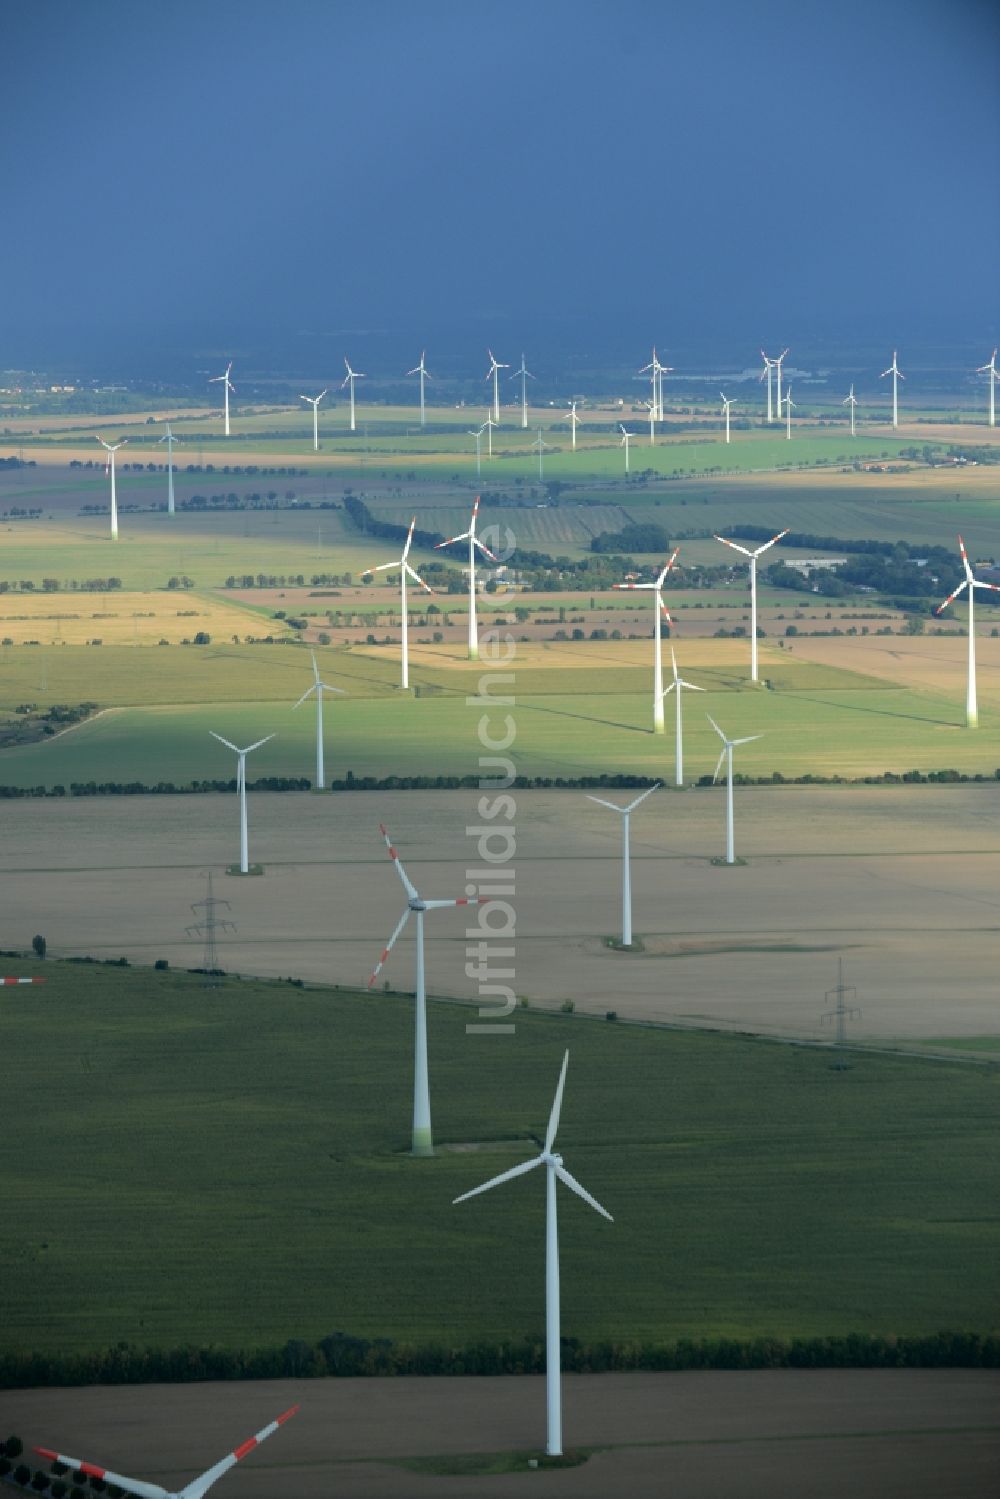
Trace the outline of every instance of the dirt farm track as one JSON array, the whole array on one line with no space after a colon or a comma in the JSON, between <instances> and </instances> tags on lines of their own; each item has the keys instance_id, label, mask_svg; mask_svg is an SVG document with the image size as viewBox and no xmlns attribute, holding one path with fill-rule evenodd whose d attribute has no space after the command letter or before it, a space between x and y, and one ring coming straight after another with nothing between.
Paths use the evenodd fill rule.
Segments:
<instances>
[{"instance_id":1,"label":"dirt farm track","mask_svg":"<svg viewBox=\"0 0 1000 1499\"><path fill-rule=\"evenodd\" d=\"M876 1499L995 1499L1000 1490L1000 1374L975 1371L852 1371L838 1370L568 1376L564 1381L565 1442L597 1449L584 1465L565 1470L462 1476L407 1471L393 1461L440 1455L538 1449L544 1415L544 1390L541 1378L330 1380L5 1392L0 1403L4 1423L24 1438L174 1488L284 1409L300 1401L301 1413L219 1485L228 1499L558 1499L662 1499Z\"/></svg>"},{"instance_id":2,"label":"dirt farm track","mask_svg":"<svg viewBox=\"0 0 1000 1499\"><path fill-rule=\"evenodd\" d=\"M867 1042L997 1036L996 936L1000 921L1000 782L976 786L737 789L737 849L748 865L718 868L709 861L722 849L724 807L722 791L659 791L632 818L634 928L645 944L642 953L611 953L602 939L620 931L620 829L617 818L576 791L516 793L515 992L542 1006L573 998L579 1011L803 1037L823 1036L824 992L835 983L838 954L863 1012L851 1032ZM220 962L228 971L363 986L402 909L402 894L378 831L383 819L422 895L461 896L471 870L479 870L477 792L250 793L250 855L266 867L261 878L228 878L222 871L237 852L237 798L213 795L25 800L4 803L0 869L5 894L0 947L27 948L36 931L45 934L51 955L85 954L192 967L201 963L201 944L184 933L211 867L237 930L220 942ZM445 996L475 998L476 986L465 974L468 913L441 912L427 925L429 989ZM408 931L390 957L384 977L401 990L412 987L412 939Z\"/></svg>"}]
</instances>

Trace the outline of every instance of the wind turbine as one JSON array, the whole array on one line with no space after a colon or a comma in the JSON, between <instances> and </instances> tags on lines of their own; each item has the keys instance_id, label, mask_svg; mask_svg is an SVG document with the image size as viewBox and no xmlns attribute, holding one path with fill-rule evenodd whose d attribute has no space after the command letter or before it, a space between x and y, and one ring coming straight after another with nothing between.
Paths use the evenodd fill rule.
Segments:
<instances>
[{"instance_id":1,"label":"wind turbine","mask_svg":"<svg viewBox=\"0 0 1000 1499\"><path fill-rule=\"evenodd\" d=\"M172 452L174 442L178 440L172 433L169 421L167 420L165 436L159 439L159 443L166 442L168 447L167 458L168 480L168 514L173 515L175 511L173 457Z\"/></svg>"},{"instance_id":2,"label":"wind turbine","mask_svg":"<svg viewBox=\"0 0 1000 1499\"><path fill-rule=\"evenodd\" d=\"M783 361L789 352L789 348L785 348L781 354L773 362L776 372L776 407L778 420L780 421L782 406L782 393L781 389L782 375L782 367Z\"/></svg>"},{"instance_id":3,"label":"wind turbine","mask_svg":"<svg viewBox=\"0 0 1000 1499\"><path fill-rule=\"evenodd\" d=\"M347 373L341 385L341 390L349 384L350 390L350 429L352 433L356 431L355 410L355 382L357 378L365 378L364 372L354 372L346 356L344 360Z\"/></svg>"},{"instance_id":4,"label":"wind turbine","mask_svg":"<svg viewBox=\"0 0 1000 1499\"><path fill-rule=\"evenodd\" d=\"M740 552L749 559L749 569L751 604L751 681L758 682L757 628L756 571L757 558L790 532L788 527L753 551L716 533L714 539Z\"/></svg>"},{"instance_id":5,"label":"wind turbine","mask_svg":"<svg viewBox=\"0 0 1000 1499\"><path fill-rule=\"evenodd\" d=\"M420 389L420 424L422 428L426 425L425 408L425 379L433 378L427 370L425 363L425 351L422 351L418 365L407 372L407 376L419 375Z\"/></svg>"},{"instance_id":6,"label":"wind turbine","mask_svg":"<svg viewBox=\"0 0 1000 1499\"><path fill-rule=\"evenodd\" d=\"M110 533L112 539L118 540L115 461L115 454L119 448L127 443L127 439L123 438L117 444L111 445L98 436L97 439L108 454L106 461L106 474L110 474Z\"/></svg>"},{"instance_id":7,"label":"wind turbine","mask_svg":"<svg viewBox=\"0 0 1000 1499\"><path fill-rule=\"evenodd\" d=\"M857 400L854 394L854 386L852 382L849 393L842 403L850 406L851 434L853 438L856 434L855 419L856 412Z\"/></svg>"},{"instance_id":8,"label":"wind turbine","mask_svg":"<svg viewBox=\"0 0 1000 1499\"><path fill-rule=\"evenodd\" d=\"M526 378L537 378L526 369L524 353L522 353L521 367L513 373L512 378L521 378L522 429L526 430L528 426L526 386Z\"/></svg>"},{"instance_id":9,"label":"wind turbine","mask_svg":"<svg viewBox=\"0 0 1000 1499\"><path fill-rule=\"evenodd\" d=\"M726 864L735 864L733 806L733 750L736 746L751 742L763 736L757 735L731 740L726 736L710 715L706 715L715 730L722 740L723 745L713 778L714 785L717 781L724 759L727 765L727 809Z\"/></svg>"},{"instance_id":10,"label":"wind turbine","mask_svg":"<svg viewBox=\"0 0 1000 1499\"><path fill-rule=\"evenodd\" d=\"M415 1041L414 1062L414 1094L411 1150L415 1156L431 1156L433 1152L428 1072L425 974L424 941L424 915L426 911L482 903L487 897L423 900L408 877L384 826L380 824L380 830L407 896L407 905L368 982L371 988L411 915L415 913L417 918L416 942Z\"/></svg>"},{"instance_id":11,"label":"wind turbine","mask_svg":"<svg viewBox=\"0 0 1000 1499\"><path fill-rule=\"evenodd\" d=\"M732 405L737 403L735 398L726 398L724 393L720 392L725 419L725 441L727 445L730 443L730 409Z\"/></svg>"},{"instance_id":12,"label":"wind turbine","mask_svg":"<svg viewBox=\"0 0 1000 1499\"><path fill-rule=\"evenodd\" d=\"M658 781L626 806L622 807L588 793L587 798L600 805L616 812L622 817L623 872L622 877L622 947L632 947L632 916L630 858L630 816L637 806L659 787Z\"/></svg>"},{"instance_id":13,"label":"wind turbine","mask_svg":"<svg viewBox=\"0 0 1000 1499\"><path fill-rule=\"evenodd\" d=\"M995 387L1000 377L996 366L997 348L995 348L988 363L977 369L976 373L989 373L989 427L995 427Z\"/></svg>"},{"instance_id":14,"label":"wind turbine","mask_svg":"<svg viewBox=\"0 0 1000 1499\"><path fill-rule=\"evenodd\" d=\"M561 1386L560 1371L560 1295L556 1184L559 1180L610 1222L615 1220L564 1167L562 1155L553 1151L559 1121L569 1056L568 1049L565 1054L542 1150L539 1155L508 1170L453 1200L457 1204L543 1165L546 1169L546 1390L547 1422L546 1453L551 1456L561 1455L562 1451Z\"/></svg>"},{"instance_id":15,"label":"wind turbine","mask_svg":"<svg viewBox=\"0 0 1000 1499\"><path fill-rule=\"evenodd\" d=\"M469 543L469 582L470 596L469 601L468 654L470 660L478 660L479 656L476 613L475 552L477 547L491 562L498 563L498 559L476 535L476 525L480 504L480 496L476 496L469 528L466 533L462 533L437 544L435 549L440 549L453 543L467 539Z\"/></svg>"},{"instance_id":16,"label":"wind turbine","mask_svg":"<svg viewBox=\"0 0 1000 1499\"><path fill-rule=\"evenodd\" d=\"M176 1492L169 1492L157 1484L131 1478L102 1468L83 1460L37 1446L34 1451L44 1458L85 1474L92 1479L102 1480L103 1484L114 1485L141 1499L201 1499L220 1478L298 1412L300 1407L296 1405L279 1416L214 1465Z\"/></svg>"},{"instance_id":17,"label":"wind turbine","mask_svg":"<svg viewBox=\"0 0 1000 1499\"><path fill-rule=\"evenodd\" d=\"M498 373L500 368L510 368L509 364L496 361L492 350L488 350L490 362L490 368L485 378L487 382L492 378L493 384L493 415L495 424L499 425L500 408L499 401Z\"/></svg>"},{"instance_id":18,"label":"wind turbine","mask_svg":"<svg viewBox=\"0 0 1000 1499\"><path fill-rule=\"evenodd\" d=\"M575 400L570 403L571 407L570 413L571 433L571 440L572 450L576 451L577 444L576 437L576 430L580 420L577 414L577 401Z\"/></svg>"},{"instance_id":19,"label":"wind turbine","mask_svg":"<svg viewBox=\"0 0 1000 1499\"><path fill-rule=\"evenodd\" d=\"M649 441L651 447L655 445L655 422L656 410L653 402L644 402L643 404L649 409L649 420L650 432Z\"/></svg>"},{"instance_id":20,"label":"wind turbine","mask_svg":"<svg viewBox=\"0 0 1000 1499\"><path fill-rule=\"evenodd\" d=\"M539 428L537 437L535 441L531 446L538 451L538 460L539 480L543 479L543 452L551 446L543 440L541 428Z\"/></svg>"},{"instance_id":21,"label":"wind turbine","mask_svg":"<svg viewBox=\"0 0 1000 1499\"><path fill-rule=\"evenodd\" d=\"M488 433L488 455L491 459L493 455L492 444L492 431L494 427L499 427L500 423L496 421L488 414L485 420L484 425Z\"/></svg>"},{"instance_id":22,"label":"wind turbine","mask_svg":"<svg viewBox=\"0 0 1000 1499\"><path fill-rule=\"evenodd\" d=\"M620 428L622 434L622 438L619 446L624 447L625 453L625 472L627 476L630 471L629 445L632 435L621 423Z\"/></svg>"},{"instance_id":23,"label":"wind turbine","mask_svg":"<svg viewBox=\"0 0 1000 1499\"><path fill-rule=\"evenodd\" d=\"M772 370L775 362L761 349L761 355L764 362L764 370L758 378L762 382L766 376L767 385L767 421L770 425L773 421L772 384Z\"/></svg>"},{"instance_id":24,"label":"wind turbine","mask_svg":"<svg viewBox=\"0 0 1000 1499\"><path fill-rule=\"evenodd\" d=\"M328 388L325 388L317 397L313 398L302 394L299 398L311 404L313 410L313 443L314 451L319 451L318 432L318 405L328 392Z\"/></svg>"},{"instance_id":25,"label":"wind turbine","mask_svg":"<svg viewBox=\"0 0 1000 1499\"><path fill-rule=\"evenodd\" d=\"M630 580L612 585L615 590L652 591L654 608L654 676L653 699L654 733L665 733L663 701L664 696L662 662L661 611L668 624L672 623L669 613L662 601L662 590L666 576L672 568L679 553L679 546L673 553L655 580L650 583L638 583Z\"/></svg>"},{"instance_id":26,"label":"wind turbine","mask_svg":"<svg viewBox=\"0 0 1000 1499\"><path fill-rule=\"evenodd\" d=\"M672 367L665 366L659 360L654 346L652 353L652 359L650 363L640 369L638 373L651 372L652 402L655 412L655 419L663 422L663 374L672 371Z\"/></svg>"},{"instance_id":27,"label":"wind turbine","mask_svg":"<svg viewBox=\"0 0 1000 1499\"><path fill-rule=\"evenodd\" d=\"M892 364L882 372L879 378L884 378L891 374L893 378L893 413L892 424L894 429L898 427L898 403L897 396L899 379L905 379L897 364L897 351L894 349Z\"/></svg>"},{"instance_id":28,"label":"wind turbine","mask_svg":"<svg viewBox=\"0 0 1000 1499\"><path fill-rule=\"evenodd\" d=\"M275 736L273 733L242 749L213 731L209 731L212 736L238 755L237 782L237 790L240 801L240 872L245 875L249 873L247 823L245 762L248 754Z\"/></svg>"},{"instance_id":29,"label":"wind turbine","mask_svg":"<svg viewBox=\"0 0 1000 1499\"><path fill-rule=\"evenodd\" d=\"M428 593L432 594L434 590L430 588L408 562L408 556L412 542L416 519L415 515L411 522L401 558L397 561L392 561L365 570L368 574L398 568L400 572L401 592L401 629L402 663L401 686L405 691L409 687L408 666L407 576L411 577Z\"/></svg>"},{"instance_id":30,"label":"wind turbine","mask_svg":"<svg viewBox=\"0 0 1000 1499\"><path fill-rule=\"evenodd\" d=\"M320 678L315 653L310 651L314 676L314 682L293 706L293 710L298 708L311 694L315 693L317 710L316 771L315 790L325 790L325 784L323 729L323 692L327 691L344 695L344 690L326 684Z\"/></svg>"},{"instance_id":31,"label":"wind turbine","mask_svg":"<svg viewBox=\"0 0 1000 1499\"><path fill-rule=\"evenodd\" d=\"M231 359L224 374L210 379L207 383L224 383L224 402L225 436L230 437L230 391L235 392L235 387L232 383L230 377L233 362Z\"/></svg>"},{"instance_id":32,"label":"wind turbine","mask_svg":"<svg viewBox=\"0 0 1000 1499\"><path fill-rule=\"evenodd\" d=\"M476 457L477 479L481 478L481 441L483 432L487 429L485 425L479 429L474 431L470 431L468 435L474 436L476 444Z\"/></svg>"},{"instance_id":33,"label":"wind turbine","mask_svg":"<svg viewBox=\"0 0 1000 1499\"><path fill-rule=\"evenodd\" d=\"M974 589L978 588L1000 592L1000 585L990 583L975 579L962 537L958 538L965 577L961 583L934 612L939 615L963 590L968 589L968 662L967 685L967 727L974 728L978 726L974 608Z\"/></svg>"},{"instance_id":34,"label":"wind turbine","mask_svg":"<svg viewBox=\"0 0 1000 1499\"><path fill-rule=\"evenodd\" d=\"M675 708L675 785L683 786L683 742L682 719L682 689L706 691L706 689L688 682L679 675L673 646L671 643L671 654L673 674L673 682L664 690L663 697L666 698L672 691L676 691Z\"/></svg>"},{"instance_id":35,"label":"wind turbine","mask_svg":"<svg viewBox=\"0 0 1000 1499\"><path fill-rule=\"evenodd\" d=\"M791 394L791 386L789 386L785 398L786 420L786 440L791 440L792 433L791 428L791 412L796 403L793 402Z\"/></svg>"}]
</instances>

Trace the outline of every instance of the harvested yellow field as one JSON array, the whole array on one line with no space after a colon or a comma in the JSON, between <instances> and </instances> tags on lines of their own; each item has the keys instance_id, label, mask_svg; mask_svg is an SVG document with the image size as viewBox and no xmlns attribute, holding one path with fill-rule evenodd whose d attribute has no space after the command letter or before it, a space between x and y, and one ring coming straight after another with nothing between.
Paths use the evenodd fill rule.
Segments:
<instances>
[{"instance_id":1,"label":"harvested yellow field","mask_svg":"<svg viewBox=\"0 0 1000 1499\"><path fill-rule=\"evenodd\" d=\"M193 639L198 632L208 633L214 640L276 632L275 626L254 613L211 596L194 595L189 591L163 591L119 592L0 593L0 634L6 642L79 645L88 643L154 645L165 639L170 645Z\"/></svg>"}]
</instances>

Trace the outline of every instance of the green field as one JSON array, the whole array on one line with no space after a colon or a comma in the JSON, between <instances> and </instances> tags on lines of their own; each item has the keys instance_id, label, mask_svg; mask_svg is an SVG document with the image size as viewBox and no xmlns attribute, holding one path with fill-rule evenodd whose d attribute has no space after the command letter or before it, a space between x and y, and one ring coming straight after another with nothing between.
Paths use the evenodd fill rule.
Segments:
<instances>
[{"instance_id":1,"label":"green field","mask_svg":"<svg viewBox=\"0 0 1000 1499\"><path fill-rule=\"evenodd\" d=\"M564 1335L619 1339L996 1329L998 1222L982 1174L997 1133L1000 1073L980 1065L858 1054L848 1072L833 1071L827 1051L518 1012L514 1037L467 1036L468 1009L430 1005L432 1095L438 1144L476 1144L420 1163L408 1158L412 1007L409 999L233 980L213 992L183 975L16 962L17 971L45 973L45 988L4 990L4 1212L0 1221L0 1339L5 1348L83 1350L117 1343L248 1345L345 1332L456 1343L536 1333L543 1325L543 1196L537 1177L455 1208L452 1197L521 1159L544 1128L564 1047L572 1053L559 1142L568 1166L616 1218L611 1226L565 1193L561 1205Z\"/></svg>"}]
</instances>

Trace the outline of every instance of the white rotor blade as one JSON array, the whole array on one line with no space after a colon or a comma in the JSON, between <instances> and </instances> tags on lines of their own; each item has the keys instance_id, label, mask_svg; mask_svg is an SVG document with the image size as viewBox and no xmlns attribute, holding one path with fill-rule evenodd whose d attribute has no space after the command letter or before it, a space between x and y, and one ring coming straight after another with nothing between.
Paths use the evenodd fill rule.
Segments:
<instances>
[{"instance_id":1,"label":"white rotor blade","mask_svg":"<svg viewBox=\"0 0 1000 1499\"><path fill-rule=\"evenodd\" d=\"M671 659L674 682L675 681L679 680L679 676L674 648L671 642L670 649Z\"/></svg>"},{"instance_id":2,"label":"white rotor blade","mask_svg":"<svg viewBox=\"0 0 1000 1499\"><path fill-rule=\"evenodd\" d=\"M679 553L679 547L673 551L671 556L663 568L656 581L656 585L657 589L662 588L664 580L674 564Z\"/></svg>"},{"instance_id":3,"label":"white rotor blade","mask_svg":"<svg viewBox=\"0 0 1000 1499\"><path fill-rule=\"evenodd\" d=\"M418 891L409 879L402 865L397 851L392 842L384 825L380 824L380 829L390 856L394 863L401 881L410 899L419 899Z\"/></svg>"},{"instance_id":4,"label":"white rotor blade","mask_svg":"<svg viewBox=\"0 0 1000 1499\"><path fill-rule=\"evenodd\" d=\"M980 580L974 579L973 578L971 586L996 591L1000 591L1000 585Z\"/></svg>"},{"instance_id":5,"label":"white rotor blade","mask_svg":"<svg viewBox=\"0 0 1000 1499\"><path fill-rule=\"evenodd\" d=\"M704 692L708 690L678 677L677 681L678 685L682 686L690 690L702 691Z\"/></svg>"},{"instance_id":6,"label":"white rotor blade","mask_svg":"<svg viewBox=\"0 0 1000 1499\"><path fill-rule=\"evenodd\" d=\"M963 580L941 605L937 606L935 613L939 614L969 586L968 580Z\"/></svg>"},{"instance_id":7,"label":"white rotor blade","mask_svg":"<svg viewBox=\"0 0 1000 1499\"><path fill-rule=\"evenodd\" d=\"M615 804L598 797L585 793L587 799L617 812L622 812L624 809Z\"/></svg>"},{"instance_id":8,"label":"white rotor blade","mask_svg":"<svg viewBox=\"0 0 1000 1499\"><path fill-rule=\"evenodd\" d=\"M239 754L240 750L232 743L214 731L209 731L211 736L214 737L236 753Z\"/></svg>"},{"instance_id":9,"label":"white rotor blade","mask_svg":"<svg viewBox=\"0 0 1000 1499\"><path fill-rule=\"evenodd\" d=\"M529 1172L542 1164L542 1156L540 1155L497 1176L452 1200L454 1205L460 1203L493 1188L498 1185Z\"/></svg>"},{"instance_id":10,"label":"white rotor blade","mask_svg":"<svg viewBox=\"0 0 1000 1499\"><path fill-rule=\"evenodd\" d=\"M322 689L328 692L336 693L342 695L347 695L346 689L341 689L321 681L319 681L313 685Z\"/></svg>"},{"instance_id":11,"label":"white rotor blade","mask_svg":"<svg viewBox=\"0 0 1000 1499\"><path fill-rule=\"evenodd\" d=\"M318 682L314 682L302 695L298 701L293 706L293 711L299 706L314 692L319 684Z\"/></svg>"},{"instance_id":12,"label":"white rotor blade","mask_svg":"<svg viewBox=\"0 0 1000 1499\"><path fill-rule=\"evenodd\" d=\"M275 737L275 733L271 733L247 747L243 752L245 755L249 753Z\"/></svg>"},{"instance_id":13,"label":"white rotor blade","mask_svg":"<svg viewBox=\"0 0 1000 1499\"><path fill-rule=\"evenodd\" d=\"M474 904L486 903L490 898L486 897L477 898L473 897L463 897L451 899L430 899L423 902L425 909L438 909L449 908Z\"/></svg>"},{"instance_id":14,"label":"white rotor blade","mask_svg":"<svg viewBox=\"0 0 1000 1499\"><path fill-rule=\"evenodd\" d=\"M81 1470L87 1475L104 1480L126 1490L140 1499L170 1499L167 1491L158 1485L130 1478L101 1468L95 1464L36 1446L33 1450L39 1455L51 1461L57 1461L76 1471Z\"/></svg>"},{"instance_id":15,"label":"white rotor blade","mask_svg":"<svg viewBox=\"0 0 1000 1499\"><path fill-rule=\"evenodd\" d=\"M706 714L706 716L719 736L723 741L724 744L728 743L726 736L718 725L711 716Z\"/></svg>"},{"instance_id":16,"label":"white rotor blade","mask_svg":"<svg viewBox=\"0 0 1000 1499\"><path fill-rule=\"evenodd\" d=\"M439 543L435 544L435 549L440 549L461 540L469 539L471 532L466 532L449 538Z\"/></svg>"},{"instance_id":17,"label":"white rotor blade","mask_svg":"<svg viewBox=\"0 0 1000 1499\"><path fill-rule=\"evenodd\" d=\"M433 594L435 590L428 585L410 565L406 562L405 567L407 574L423 588L428 594Z\"/></svg>"},{"instance_id":18,"label":"white rotor blade","mask_svg":"<svg viewBox=\"0 0 1000 1499\"><path fill-rule=\"evenodd\" d=\"M596 1211L610 1221L614 1221L611 1214L588 1192L582 1186L565 1168L562 1164L556 1164L554 1169L557 1177Z\"/></svg>"},{"instance_id":19,"label":"white rotor blade","mask_svg":"<svg viewBox=\"0 0 1000 1499\"><path fill-rule=\"evenodd\" d=\"M271 1422L182 1489L177 1499L202 1499L205 1494L224 1473L228 1471L277 1430L285 1422L297 1413L300 1406L296 1405Z\"/></svg>"},{"instance_id":20,"label":"white rotor blade","mask_svg":"<svg viewBox=\"0 0 1000 1499\"><path fill-rule=\"evenodd\" d=\"M789 527L782 531L756 549L753 555L758 556L764 552L789 533ZM795 402L789 402L794 406Z\"/></svg>"},{"instance_id":21,"label":"white rotor blade","mask_svg":"<svg viewBox=\"0 0 1000 1499\"><path fill-rule=\"evenodd\" d=\"M725 745L720 754L713 776L713 785L717 782L720 771L722 768L726 755L726 748Z\"/></svg>"},{"instance_id":22,"label":"white rotor blade","mask_svg":"<svg viewBox=\"0 0 1000 1499\"><path fill-rule=\"evenodd\" d=\"M413 535L415 527L416 517L414 516L411 521L402 556L402 560L405 562L409 552L412 542Z\"/></svg>"},{"instance_id":23,"label":"white rotor blade","mask_svg":"<svg viewBox=\"0 0 1000 1499\"><path fill-rule=\"evenodd\" d=\"M963 566L967 580L971 582L973 579L973 573L968 560L967 551L962 536L958 535L958 540Z\"/></svg>"},{"instance_id":24,"label":"white rotor blade","mask_svg":"<svg viewBox=\"0 0 1000 1499\"><path fill-rule=\"evenodd\" d=\"M384 965L395 943L412 913L409 905L405 910L387 944L383 949L380 957L368 981L367 988L370 990Z\"/></svg>"},{"instance_id":25,"label":"white rotor blade","mask_svg":"<svg viewBox=\"0 0 1000 1499\"><path fill-rule=\"evenodd\" d=\"M371 573L390 569L402 566L401 561L393 561L378 565L373 568L366 569L365 571Z\"/></svg>"},{"instance_id":26,"label":"white rotor blade","mask_svg":"<svg viewBox=\"0 0 1000 1499\"><path fill-rule=\"evenodd\" d=\"M569 1053L568 1048L565 1052L556 1092L549 1120L545 1138L544 1149L545 1153L550 1152L554 1143L558 1127L567 1070Z\"/></svg>"},{"instance_id":27,"label":"white rotor blade","mask_svg":"<svg viewBox=\"0 0 1000 1499\"><path fill-rule=\"evenodd\" d=\"M764 736L759 734L752 736L748 736L736 739L731 742L734 747L740 745L752 742L763 737Z\"/></svg>"},{"instance_id":28,"label":"white rotor blade","mask_svg":"<svg viewBox=\"0 0 1000 1499\"><path fill-rule=\"evenodd\" d=\"M499 559L490 550L478 537L473 537L474 544L492 562L499 564Z\"/></svg>"},{"instance_id":29,"label":"white rotor blade","mask_svg":"<svg viewBox=\"0 0 1000 1499\"><path fill-rule=\"evenodd\" d=\"M643 791L635 800L622 810L631 813L636 807L659 787L660 783L658 782L652 786Z\"/></svg>"},{"instance_id":30,"label":"white rotor blade","mask_svg":"<svg viewBox=\"0 0 1000 1499\"><path fill-rule=\"evenodd\" d=\"M714 539L740 552L749 557L753 555L750 550L736 542L728 539L713 532Z\"/></svg>"}]
</instances>

